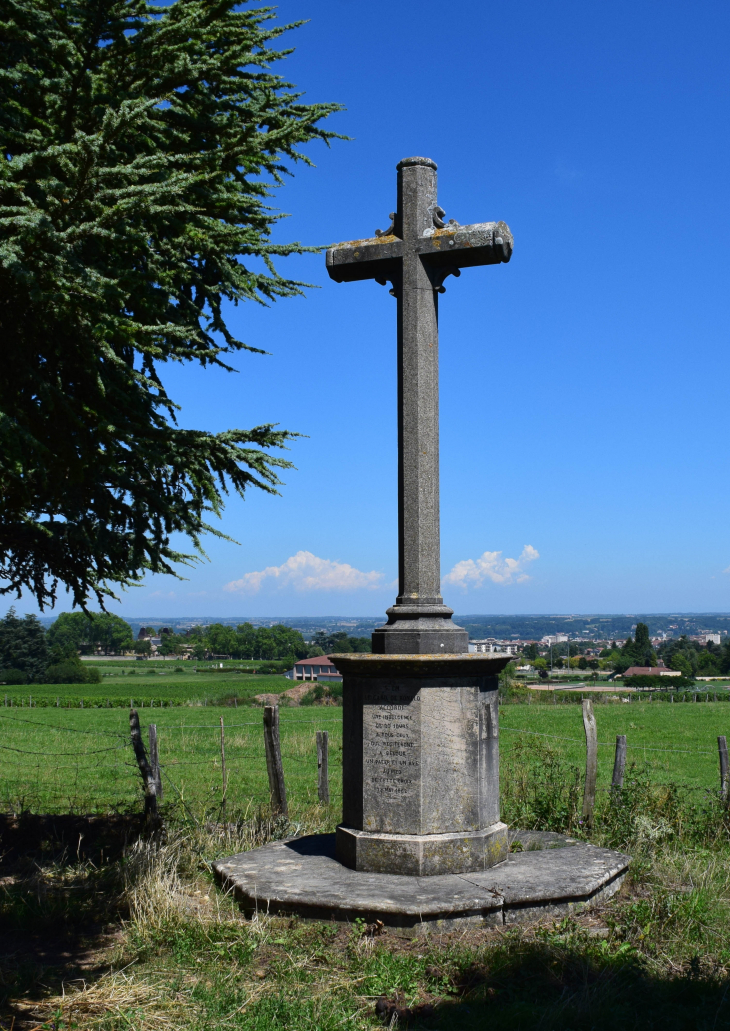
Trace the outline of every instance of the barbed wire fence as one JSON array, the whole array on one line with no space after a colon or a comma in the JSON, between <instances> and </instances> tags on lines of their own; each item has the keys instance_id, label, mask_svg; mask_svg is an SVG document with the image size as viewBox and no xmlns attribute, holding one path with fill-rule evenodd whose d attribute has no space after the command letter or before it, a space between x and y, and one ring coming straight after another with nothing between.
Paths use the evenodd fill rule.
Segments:
<instances>
[{"instance_id":1,"label":"barbed wire fence","mask_svg":"<svg viewBox=\"0 0 730 1031\"><path fill-rule=\"evenodd\" d=\"M126 773L127 788L132 788L131 802L139 803L139 785L141 781L147 815L157 813L167 785L182 806L190 808L176 774L188 768L207 767L220 778L220 801L225 805L231 780L242 773L262 773L265 766L269 791L246 791L247 801L270 806L273 813L288 816L288 799L284 768L294 766L302 775L311 772L310 786L316 779L317 801L326 805L341 797L341 791L331 791L329 770L343 767L341 753L331 755L326 724L342 725L341 715L279 722L279 707L265 706L262 721L220 718L217 723L172 723L164 727L165 743L161 759L157 738L157 724L151 723L148 728L149 745L144 745L137 709L130 709L130 732L79 728L18 714L16 709L0 713L0 719L58 733L82 736L78 747L51 752L46 749L21 748L13 744L0 743L0 780L3 766L20 767L29 774L37 771L66 773L74 770L73 784L68 779L59 797L72 799L81 777L98 781L107 774ZM499 720L502 734L555 741L586 749L585 798L595 798L596 791L622 788L626 756L654 753L679 756L718 757L720 798L728 802L730 790L726 736L717 736L717 750L633 743L621 734L613 741L598 741L594 726L590 732L591 699L583 699L585 738L572 737L516 727ZM169 741L172 734L196 733L215 730L217 755L200 758L181 758ZM296 754L285 746L282 750L281 727L288 731L310 726L317 727L309 754ZM263 729L263 750L229 746L226 754L225 733L253 727ZM610 787L596 788L597 762L591 767L591 756L599 749L614 749L614 771ZM109 742L101 747L80 747L90 737ZM706 786L683 785L687 790L708 791ZM112 761L115 753L126 753L129 758ZM109 793L103 801L109 806Z\"/></svg>"},{"instance_id":2,"label":"barbed wire fence","mask_svg":"<svg viewBox=\"0 0 730 1031\"><path fill-rule=\"evenodd\" d=\"M285 722L287 732L318 728L307 754L297 754L277 739L275 750L279 772L278 780L274 782L266 758L267 730L265 721L261 750L237 745L225 752L225 732L262 728L262 720L226 720L220 716L218 723L173 723L165 725L162 755L158 746L157 724L151 723L148 728L149 745L143 742L138 710L130 709L130 732L64 726L54 720L39 719L0 710L0 719L36 730L77 736L78 746L71 749L24 748L14 744L0 744L0 782L9 778L1 771L9 766L27 782L12 801L6 796L2 809L15 811L24 809L28 798L34 795L34 776L41 771L47 775L58 773L64 786L54 792L46 784L35 793L46 800L54 795L54 811L68 799L69 811L79 811L79 799L89 803L91 808L119 809L139 804L139 786L141 782L145 803L145 812L153 817L164 794L163 781L183 807L190 809L177 773L190 769L208 769L220 778L221 791L217 802L225 805L230 778L243 774L259 777L265 768L268 773L269 791L246 790L244 802L271 806L273 813L287 815L282 766L292 764L303 774L296 778L300 789L302 780L316 779L318 801L328 804L331 797L341 797L341 791L330 789L328 770L341 768L341 757L330 755L327 725L341 725L341 718L322 715L320 719L300 719ZM181 757L181 749L174 744L175 735L198 735L216 730L217 754L199 758ZM118 794L116 803L105 791L93 804L89 790L83 791L83 784L99 786L103 779L112 777ZM278 706L264 707L264 721L270 709L275 711L278 726ZM102 747L97 747L88 739L96 739ZM307 785L306 796L313 794Z\"/></svg>"}]
</instances>

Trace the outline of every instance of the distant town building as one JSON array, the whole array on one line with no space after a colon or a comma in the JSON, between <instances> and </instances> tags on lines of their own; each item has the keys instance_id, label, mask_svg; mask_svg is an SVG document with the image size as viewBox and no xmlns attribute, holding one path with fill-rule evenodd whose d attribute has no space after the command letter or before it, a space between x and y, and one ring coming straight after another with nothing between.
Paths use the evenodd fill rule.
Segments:
<instances>
[{"instance_id":1,"label":"distant town building","mask_svg":"<svg viewBox=\"0 0 730 1031\"><path fill-rule=\"evenodd\" d=\"M698 642L706 645L707 643L711 642L719 646L721 642L721 633L706 632L692 637L693 640L697 640Z\"/></svg>"},{"instance_id":2,"label":"distant town building","mask_svg":"<svg viewBox=\"0 0 730 1031\"><path fill-rule=\"evenodd\" d=\"M468 647L469 653L492 653L512 655L517 654L518 648L518 644L513 642L508 642L491 639L487 639L470 641Z\"/></svg>"},{"instance_id":3,"label":"distant town building","mask_svg":"<svg viewBox=\"0 0 730 1031\"><path fill-rule=\"evenodd\" d=\"M309 680L316 681L342 682L342 676L326 655L312 658L299 660L295 664L293 668L285 673L286 678L302 681Z\"/></svg>"},{"instance_id":4,"label":"distant town building","mask_svg":"<svg viewBox=\"0 0 730 1031\"><path fill-rule=\"evenodd\" d=\"M542 637L541 642L542 643L547 645L551 645L568 641L568 635L559 633L554 635L547 635Z\"/></svg>"}]
</instances>

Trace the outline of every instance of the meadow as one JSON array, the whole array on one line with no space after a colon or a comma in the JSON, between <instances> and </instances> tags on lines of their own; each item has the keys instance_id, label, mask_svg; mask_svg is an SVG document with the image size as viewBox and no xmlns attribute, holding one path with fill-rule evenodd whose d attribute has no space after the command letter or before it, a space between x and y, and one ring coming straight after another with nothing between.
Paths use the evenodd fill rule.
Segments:
<instances>
[{"instance_id":1,"label":"meadow","mask_svg":"<svg viewBox=\"0 0 730 1031\"><path fill-rule=\"evenodd\" d=\"M249 702L259 693L280 693L293 685L292 681L279 674L251 674L251 665L231 662L207 663L140 662L116 660L94 661L93 666L101 675L101 683L64 685L38 684L0 687L0 699L4 698L5 705L64 708L93 707L129 708L132 701L136 707L180 706L195 703L206 704Z\"/></svg>"},{"instance_id":2,"label":"meadow","mask_svg":"<svg viewBox=\"0 0 730 1031\"><path fill-rule=\"evenodd\" d=\"M122 709L7 708L0 709L3 744L0 748L0 808L7 812L126 812L138 809L142 798L141 779L131 751L128 712ZM166 808L183 809L197 819L220 815L223 792L220 743L220 718L224 720L227 778L226 811L239 817L268 804L268 782L266 773L261 706L242 706L238 708L192 705L179 708L151 708L139 710L144 738L149 722L157 726ZM317 800L316 730L330 731L330 782L333 799L341 790L341 710L331 706L281 708L280 731L284 769L292 816Z\"/></svg>"},{"instance_id":3,"label":"meadow","mask_svg":"<svg viewBox=\"0 0 730 1031\"><path fill-rule=\"evenodd\" d=\"M609 785L615 734L626 733L631 747L623 792L600 791L593 827L580 822L584 754L581 709L578 704L506 704L502 708L502 818L519 826L564 831L632 855L630 874L619 896L585 914L535 927L489 928L408 938L368 925L342 926L266 916L247 921L213 883L211 861L292 834L333 831L340 812L341 710L333 706L280 709L282 752L290 806L288 822L268 810L261 708L190 705L141 711L142 724L157 723L165 778L165 834L116 847L95 844L98 823L75 830L73 840L41 840L36 848L13 852L12 837L2 839L5 852L0 898L0 947L0 1028L81 1028L102 1031L332 1031L394 1027L423 1031L476 1031L487 1026L554 1031L719 1031L730 1028L730 816L718 795L716 739L730 719L728 703L663 704L634 702L595 705L599 742L599 786ZM39 812L141 810L141 784L130 754L127 713L119 709L3 709L2 801L6 809L27 810L13 824L19 831L34 826L28 808ZM330 732L332 804L322 805L316 799L315 733L319 728ZM229 779L227 805L222 807L219 717L224 718Z\"/></svg>"},{"instance_id":4,"label":"meadow","mask_svg":"<svg viewBox=\"0 0 730 1031\"><path fill-rule=\"evenodd\" d=\"M609 789L613 768L616 735L623 734L627 736L627 763L639 764L654 784L671 783L698 790L713 789L719 785L717 737L722 734L730 737L730 705L726 702L680 702L676 703L637 701L635 695L630 704L594 701L598 738L598 790ZM547 743L567 761L583 769L585 762L585 738L580 704L503 705L500 712L500 751L504 760L508 760L517 743L521 742L520 748L527 748L540 742Z\"/></svg>"},{"instance_id":5,"label":"meadow","mask_svg":"<svg viewBox=\"0 0 730 1031\"><path fill-rule=\"evenodd\" d=\"M3 732L0 763L0 806L7 812L95 812L130 811L141 804L141 781L130 748L128 711L121 708L34 708L0 707ZM223 799L220 745L220 718L224 719L228 813L244 814L269 801L260 705L220 706L187 703L179 707L160 706L163 697L159 688L139 711L144 734L150 722L157 724L166 805L184 805L198 816L217 812ZM715 790L719 784L717 736L730 733L730 704L717 702L663 704L638 701L594 705L598 727L598 794L610 788L616 734L627 735L629 768L641 767L642 775L656 785L670 784L698 793ZM581 705L507 705L500 709L500 743L504 777L509 777L512 765L548 750L573 770L582 771L586 760ZM316 730L328 730L330 737L330 781L333 800L341 793L342 710L334 706L280 707L283 765L293 814L316 802ZM279 690L292 684L283 677L237 678L241 700L266 690L271 680ZM135 705L145 700L135 683ZM221 683L222 693L228 698L232 689Z\"/></svg>"}]
</instances>

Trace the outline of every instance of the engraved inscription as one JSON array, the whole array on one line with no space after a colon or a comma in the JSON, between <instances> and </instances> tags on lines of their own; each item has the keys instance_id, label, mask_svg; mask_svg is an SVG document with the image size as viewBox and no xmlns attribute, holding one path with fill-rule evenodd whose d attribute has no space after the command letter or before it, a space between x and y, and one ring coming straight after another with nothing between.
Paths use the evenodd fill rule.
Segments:
<instances>
[{"instance_id":1,"label":"engraved inscription","mask_svg":"<svg viewBox=\"0 0 730 1031\"><path fill-rule=\"evenodd\" d=\"M410 685L390 685L385 689L374 684L364 700L363 725L363 756L365 829L401 832L407 832L418 823L420 771L420 694Z\"/></svg>"}]
</instances>

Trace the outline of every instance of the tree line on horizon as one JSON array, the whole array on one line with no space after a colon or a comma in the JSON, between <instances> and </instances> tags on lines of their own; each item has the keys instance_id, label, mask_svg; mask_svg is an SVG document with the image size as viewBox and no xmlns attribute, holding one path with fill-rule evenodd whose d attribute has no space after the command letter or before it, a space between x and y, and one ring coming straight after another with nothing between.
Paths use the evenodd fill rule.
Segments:
<instances>
[{"instance_id":1,"label":"tree line on horizon","mask_svg":"<svg viewBox=\"0 0 730 1031\"><path fill-rule=\"evenodd\" d=\"M64 684L101 682L99 671L89 664L81 662L81 656L100 652L106 655L135 654L144 658L153 653L149 638L135 640L131 626L119 616L104 612L87 615L82 612L61 613L46 631L36 615L17 616L12 606L0 621L0 684L53 683ZM310 642L305 641L301 632L281 624L269 627L255 627L249 622L235 627L218 623L205 627L196 627L184 634L162 633L157 654L193 658L200 661L217 657L256 661L275 661L285 668L299 660L335 652L370 652L370 639L353 637L342 631L329 634L319 630ZM157 633L152 626L145 631Z\"/></svg>"}]
</instances>

